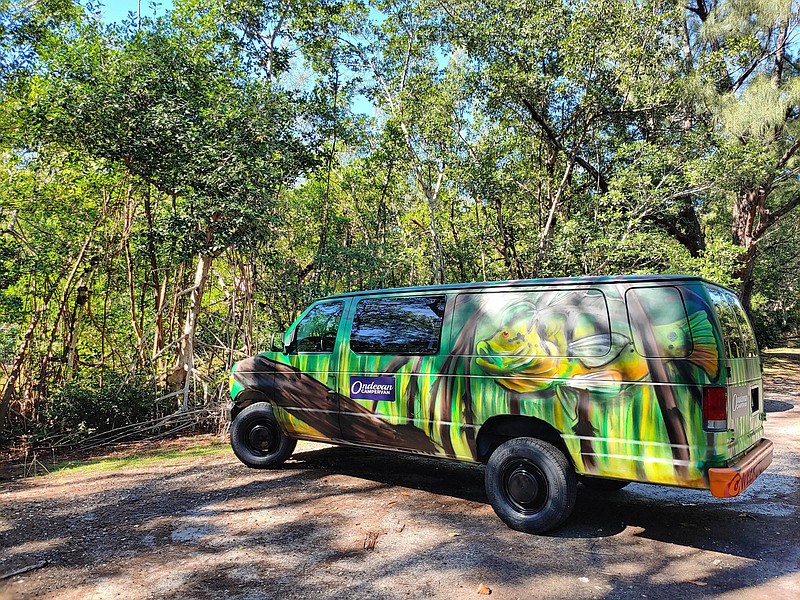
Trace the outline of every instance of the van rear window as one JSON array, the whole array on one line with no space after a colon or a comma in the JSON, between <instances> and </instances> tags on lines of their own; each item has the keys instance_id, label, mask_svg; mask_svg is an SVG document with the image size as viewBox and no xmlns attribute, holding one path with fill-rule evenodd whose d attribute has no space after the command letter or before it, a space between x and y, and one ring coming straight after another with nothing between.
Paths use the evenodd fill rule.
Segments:
<instances>
[{"instance_id":1,"label":"van rear window","mask_svg":"<svg viewBox=\"0 0 800 600\"><path fill-rule=\"evenodd\" d=\"M438 353L439 348L442 324L446 301L445 296L428 296L424 297L391 297L362 299L358 302L353 322L350 340L350 346L353 352L375 354L416 355L425 355Z\"/></svg>"},{"instance_id":2,"label":"van rear window","mask_svg":"<svg viewBox=\"0 0 800 600\"><path fill-rule=\"evenodd\" d=\"M734 311L737 316L737 320L742 338L744 352L746 356L753 357L758 355L758 350L755 336L745 311L738 299L731 294L730 302L731 300Z\"/></svg>"},{"instance_id":3,"label":"van rear window","mask_svg":"<svg viewBox=\"0 0 800 600\"><path fill-rule=\"evenodd\" d=\"M757 348L752 330L743 308L734 294L721 289L709 287L708 292L714 306L720 325L723 336L727 358L731 359L757 356Z\"/></svg>"}]
</instances>

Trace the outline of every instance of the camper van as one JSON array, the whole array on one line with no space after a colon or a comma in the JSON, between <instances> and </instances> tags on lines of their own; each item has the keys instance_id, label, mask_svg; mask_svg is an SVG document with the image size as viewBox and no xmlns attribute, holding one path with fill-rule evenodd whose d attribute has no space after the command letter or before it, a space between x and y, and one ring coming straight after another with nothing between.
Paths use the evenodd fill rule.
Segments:
<instances>
[{"instance_id":1,"label":"camper van","mask_svg":"<svg viewBox=\"0 0 800 600\"><path fill-rule=\"evenodd\" d=\"M772 443L762 437L765 417L759 355L751 324L735 293L701 278L685 276L629 276L548 279L435 286L358 292L326 297L311 304L284 334L274 338L271 350L235 364L230 375L231 441L235 455L250 468L273 468L290 457L299 439L407 452L485 464L486 493L497 515L512 529L538 534L563 524L574 508L577 484L610 492L636 482L704 489L723 499L742 493L772 461Z\"/></svg>"}]
</instances>

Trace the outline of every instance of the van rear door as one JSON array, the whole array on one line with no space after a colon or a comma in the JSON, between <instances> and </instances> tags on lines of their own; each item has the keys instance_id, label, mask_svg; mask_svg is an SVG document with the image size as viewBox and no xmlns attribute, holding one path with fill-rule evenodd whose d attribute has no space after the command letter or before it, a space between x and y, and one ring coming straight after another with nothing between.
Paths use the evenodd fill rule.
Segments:
<instances>
[{"instance_id":1,"label":"van rear door","mask_svg":"<svg viewBox=\"0 0 800 600\"><path fill-rule=\"evenodd\" d=\"M763 410L763 394L760 361L752 327L740 302L736 295L725 289L710 286L708 290L720 324L725 355L723 362L727 388L727 414L728 430L733 432L733 439L729 450L731 458L740 454L758 442L763 434L762 416Z\"/></svg>"}]
</instances>

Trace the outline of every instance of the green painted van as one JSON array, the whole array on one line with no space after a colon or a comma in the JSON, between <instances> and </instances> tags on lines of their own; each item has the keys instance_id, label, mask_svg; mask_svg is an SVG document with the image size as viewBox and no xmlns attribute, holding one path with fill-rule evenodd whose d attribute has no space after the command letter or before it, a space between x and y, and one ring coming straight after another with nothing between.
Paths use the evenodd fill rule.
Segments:
<instances>
[{"instance_id":1,"label":"green painted van","mask_svg":"<svg viewBox=\"0 0 800 600\"><path fill-rule=\"evenodd\" d=\"M764 410L760 360L751 325L734 292L703 279L686 276L627 276L549 279L450 285L359 292L327 297L311 304L269 351L237 363L231 371L231 442L237 458L252 468L277 467L290 456L298 439L389 449L486 464L486 494L499 517L512 528L535 534L563 524L574 507L578 482L595 489L616 490L633 481L710 490L718 498L741 494L772 461L772 443L763 437Z\"/></svg>"}]
</instances>

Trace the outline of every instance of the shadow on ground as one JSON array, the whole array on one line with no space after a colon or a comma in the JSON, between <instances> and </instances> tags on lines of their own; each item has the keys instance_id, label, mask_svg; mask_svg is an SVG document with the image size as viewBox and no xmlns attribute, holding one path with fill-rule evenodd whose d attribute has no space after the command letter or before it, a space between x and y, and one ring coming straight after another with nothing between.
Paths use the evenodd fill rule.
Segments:
<instances>
[{"instance_id":1,"label":"shadow on ground","mask_svg":"<svg viewBox=\"0 0 800 600\"><path fill-rule=\"evenodd\" d=\"M225 457L201 464L178 464L161 468L20 481L3 488L2 574L46 559L48 566L3 582L15 597L83 597L91 595L133 597L179 596L184 597L342 598L458 597L459 586L471 595L482 580L511 597L537 585L552 597L620 597L633 593L659 597L693 596L701 584L705 592L742 589L766 578L791 574L797 569L796 554L786 553L796 518L742 512L699 493L637 485L607 495L580 488L576 512L563 528L548 536L523 535L507 529L486 504L482 468L419 457L341 447L298 452L286 468L276 471L252 471ZM379 534L374 551L363 548L368 534ZM595 584L587 587L581 577Z\"/></svg>"}]
</instances>

